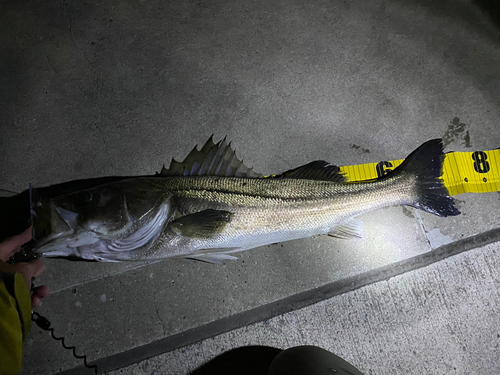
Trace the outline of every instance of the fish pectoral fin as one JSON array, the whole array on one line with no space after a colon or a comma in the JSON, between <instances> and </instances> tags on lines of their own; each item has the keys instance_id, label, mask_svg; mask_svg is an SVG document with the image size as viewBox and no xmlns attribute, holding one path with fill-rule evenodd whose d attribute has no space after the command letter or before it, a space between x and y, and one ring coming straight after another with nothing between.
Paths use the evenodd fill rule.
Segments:
<instances>
[{"instance_id":1,"label":"fish pectoral fin","mask_svg":"<svg viewBox=\"0 0 500 375\"><path fill-rule=\"evenodd\" d=\"M336 227L332 232L328 233L329 236L339 238L345 239L362 238L363 228L363 223L360 219L352 218L346 222Z\"/></svg>"},{"instance_id":2,"label":"fish pectoral fin","mask_svg":"<svg viewBox=\"0 0 500 375\"><path fill-rule=\"evenodd\" d=\"M185 258L197 260L209 263L224 265L223 260L236 260L237 257L227 254L238 250L238 248L223 248L221 249L207 249L199 250L192 254L183 257Z\"/></svg>"},{"instance_id":3,"label":"fish pectoral fin","mask_svg":"<svg viewBox=\"0 0 500 375\"><path fill-rule=\"evenodd\" d=\"M206 210L180 217L171 223L171 229L182 236L194 238L212 238L215 234L220 233L231 220L233 213L227 211L211 209Z\"/></svg>"}]
</instances>

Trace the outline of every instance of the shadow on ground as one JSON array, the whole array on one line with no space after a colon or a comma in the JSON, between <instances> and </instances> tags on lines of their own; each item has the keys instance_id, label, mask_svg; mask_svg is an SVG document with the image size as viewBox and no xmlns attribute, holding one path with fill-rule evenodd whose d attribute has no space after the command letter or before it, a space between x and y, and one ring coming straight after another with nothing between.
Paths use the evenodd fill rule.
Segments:
<instances>
[{"instance_id":1,"label":"shadow on ground","mask_svg":"<svg viewBox=\"0 0 500 375\"><path fill-rule=\"evenodd\" d=\"M497 0L474 0L473 3L479 7L491 20L491 21L495 23L496 26L500 27L500 2Z\"/></svg>"},{"instance_id":2,"label":"shadow on ground","mask_svg":"<svg viewBox=\"0 0 500 375\"><path fill-rule=\"evenodd\" d=\"M221 375L267 375L269 366L273 360L283 350L265 346L249 346L231 350L220 355L191 373L190 375L210 375L214 374Z\"/></svg>"}]
</instances>

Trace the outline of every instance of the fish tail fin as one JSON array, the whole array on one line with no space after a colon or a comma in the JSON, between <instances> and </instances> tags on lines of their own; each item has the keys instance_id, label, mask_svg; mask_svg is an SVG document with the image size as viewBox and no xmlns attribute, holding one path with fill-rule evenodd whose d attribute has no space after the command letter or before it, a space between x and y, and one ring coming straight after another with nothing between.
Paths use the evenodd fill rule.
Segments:
<instances>
[{"instance_id":1,"label":"fish tail fin","mask_svg":"<svg viewBox=\"0 0 500 375\"><path fill-rule=\"evenodd\" d=\"M454 216L459 215L460 211L454 206L454 202L444 184L441 178L443 170L443 164L445 157L443 150L443 143L441 139L434 139L424 143L407 157L401 165L393 171L413 175L416 182L415 188L416 198L410 203L406 204L441 217Z\"/></svg>"}]
</instances>

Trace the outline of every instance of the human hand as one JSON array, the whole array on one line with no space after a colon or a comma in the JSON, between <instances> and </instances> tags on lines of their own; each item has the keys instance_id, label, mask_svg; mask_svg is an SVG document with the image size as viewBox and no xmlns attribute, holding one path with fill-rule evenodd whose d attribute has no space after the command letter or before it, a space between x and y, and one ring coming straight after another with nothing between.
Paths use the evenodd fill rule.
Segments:
<instances>
[{"instance_id":1,"label":"human hand","mask_svg":"<svg viewBox=\"0 0 500 375\"><path fill-rule=\"evenodd\" d=\"M32 237L31 228L29 228L18 235L11 237L0 243L0 272L13 273L21 273L29 291L31 289L32 281L35 278L44 270L44 266L43 262L39 260L27 263L10 264L6 263L16 252L20 250L20 246L30 241ZM35 308L39 304L41 299L45 297L50 292L50 288L46 285L33 288L31 296L32 308Z\"/></svg>"}]
</instances>

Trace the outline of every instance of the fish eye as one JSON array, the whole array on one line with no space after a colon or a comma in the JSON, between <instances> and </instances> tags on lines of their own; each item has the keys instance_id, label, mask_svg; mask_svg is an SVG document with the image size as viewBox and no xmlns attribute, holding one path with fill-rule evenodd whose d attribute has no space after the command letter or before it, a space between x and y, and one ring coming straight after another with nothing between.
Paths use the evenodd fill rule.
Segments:
<instances>
[{"instance_id":1,"label":"fish eye","mask_svg":"<svg viewBox=\"0 0 500 375\"><path fill-rule=\"evenodd\" d=\"M74 202L76 206L80 207L84 206L89 203L92 199L92 193L88 191L81 191L76 194L74 198Z\"/></svg>"}]
</instances>

